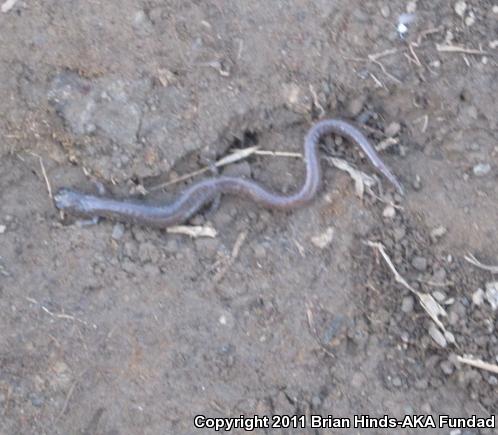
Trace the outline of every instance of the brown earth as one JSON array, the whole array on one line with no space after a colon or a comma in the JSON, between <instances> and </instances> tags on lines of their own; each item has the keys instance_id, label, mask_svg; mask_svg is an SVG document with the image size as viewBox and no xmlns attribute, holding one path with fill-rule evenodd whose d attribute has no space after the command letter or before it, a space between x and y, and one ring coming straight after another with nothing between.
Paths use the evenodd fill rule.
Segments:
<instances>
[{"instance_id":1,"label":"brown earth","mask_svg":"<svg viewBox=\"0 0 498 435\"><path fill-rule=\"evenodd\" d=\"M498 329L491 288L498 275L469 264L463 257L471 253L485 264L498 264L498 173L497 78L498 5L492 1L336 1L123 0L119 2L18 0L10 10L0 14L0 332L0 434L180 434L209 433L194 428L193 416L332 414L341 417L421 414L461 416L496 414L498 375L457 362L457 357L468 353L491 364L498 364ZM52 190L66 185L91 190L93 177L125 196L204 167L234 149L258 144L261 149L300 152L306 131L314 120L328 115L359 121L374 143L388 143L381 156L406 185L406 197L395 195L385 182L384 193L359 199L349 176L324 163L325 185L310 207L291 213L268 212L238 198L223 198L219 210L195 217L195 225L211 224L219 233L214 239L190 237L109 222L82 228L60 219L47 192L41 161ZM296 158L255 156L223 169L231 174L251 176L279 191L290 191L301 184L304 165ZM456 339L444 347L435 342L432 322L414 296L396 280L378 251L364 242L381 241L399 273L418 291L433 295L447 310L442 322ZM339 139L326 138L324 148L370 174L372 170L358 152ZM497 433L492 430L436 428L424 433L449 434ZM399 16L408 11L416 15L404 35L397 31ZM297 430L267 430L260 433L332 433L309 428ZM178 183L152 197L167 198L184 186ZM317 246L316 236L334 232L327 246ZM417 433L410 429L397 429L395 433Z\"/></svg>"}]
</instances>

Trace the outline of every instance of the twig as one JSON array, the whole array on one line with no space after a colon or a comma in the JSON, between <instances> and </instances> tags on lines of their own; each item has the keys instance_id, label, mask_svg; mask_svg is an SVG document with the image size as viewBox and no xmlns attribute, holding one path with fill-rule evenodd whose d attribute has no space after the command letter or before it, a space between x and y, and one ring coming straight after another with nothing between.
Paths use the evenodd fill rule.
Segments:
<instances>
[{"instance_id":1,"label":"twig","mask_svg":"<svg viewBox=\"0 0 498 435\"><path fill-rule=\"evenodd\" d=\"M75 322L79 322L87 327L88 323L87 322L76 317L75 316L63 313L55 313L53 312L33 298L29 297L26 296L25 299L29 302L35 305L39 305L42 310L50 316L54 318L65 320L70 320Z\"/></svg>"},{"instance_id":2,"label":"twig","mask_svg":"<svg viewBox=\"0 0 498 435\"><path fill-rule=\"evenodd\" d=\"M254 146L243 149L241 149L229 155L222 158L213 164L216 167L220 167L245 159L256 152L259 147L258 146ZM164 183L159 184L148 188L149 191L156 191L189 179L202 174L209 171L212 168L208 166L184 175Z\"/></svg>"},{"instance_id":3,"label":"twig","mask_svg":"<svg viewBox=\"0 0 498 435\"><path fill-rule=\"evenodd\" d=\"M401 49L393 48L392 49L388 49L382 52L371 54L368 55L368 59L373 62L374 62L383 57L385 57L399 52L400 50Z\"/></svg>"},{"instance_id":4,"label":"twig","mask_svg":"<svg viewBox=\"0 0 498 435\"><path fill-rule=\"evenodd\" d=\"M320 113L319 118L321 118L325 113L325 111L323 107L320 103L316 92L312 84L309 85L310 93L312 94L313 100L313 104L319 109Z\"/></svg>"},{"instance_id":5,"label":"twig","mask_svg":"<svg viewBox=\"0 0 498 435\"><path fill-rule=\"evenodd\" d=\"M419 59L413 47L413 43L409 43L408 46L411 53L415 61L417 66L421 67L422 65L422 64Z\"/></svg>"},{"instance_id":6,"label":"twig","mask_svg":"<svg viewBox=\"0 0 498 435\"><path fill-rule=\"evenodd\" d=\"M440 52L461 53L479 55L485 55L489 53L487 52L479 49L475 49L457 46L452 45L436 44L436 49Z\"/></svg>"},{"instance_id":7,"label":"twig","mask_svg":"<svg viewBox=\"0 0 498 435\"><path fill-rule=\"evenodd\" d=\"M304 157L301 153L293 152L274 151L268 150L258 150L253 153L256 155L272 156L279 157L286 157L299 158L303 159Z\"/></svg>"},{"instance_id":8,"label":"twig","mask_svg":"<svg viewBox=\"0 0 498 435\"><path fill-rule=\"evenodd\" d=\"M306 313L308 324L308 326L313 337L320 348L329 356L335 359L335 355L328 350L324 345L319 338L318 333L315 327L313 316L312 308L312 304L307 302L306 307Z\"/></svg>"},{"instance_id":9,"label":"twig","mask_svg":"<svg viewBox=\"0 0 498 435\"><path fill-rule=\"evenodd\" d=\"M431 34L441 32L443 29L444 31L444 26L439 26L437 27L428 29L421 32L420 33L417 38L416 46L418 47L421 43L423 38L424 39L427 36Z\"/></svg>"},{"instance_id":10,"label":"twig","mask_svg":"<svg viewBox=\"0 0 498 435\"><path fill-rule=\"evenodd\" d=\"M231 267L238 256L241 248L248 234L246 231L240 233L235 242L230 256L220 271L214 276L213 281L213 285L215 286L224 278L230 267Z\"/></svg>"},{"instance_id":11,"label":"twig","mask_svg":"<svg viewBox=\"0 0 498 435\"><path fill-rule=\"evenodd\" d=\"M476 267L480 268L481 269L486 270L494 274L498 272L498 266L488 265L482 264L484 263L479 262L473 254L470 254L464 257L465 260Z\"/></svg>"},{"instance_id":12,"label":"twig","mask_svg":"<svg viewBox=\"0 0 498 435\"><path fill-rule=\"evenodd\" d=\"M479 359L468 357L457 356L457 361L483 370L489 371L493 373L498 374L498 365L485 362Z\"/></svg>"},{"instance_id":13,"label":"twig","mask_svg":"<svg viewBox=\"0 0 498 435\"><path fill-rule=\"evenodd\" d=\"M421 117L414 120L413 122L414 124L423 121L422 129L421 130L424 134L427 129L429 118L430 117L426 114Z\"/></svg>"},{"instance_id":14,"label":"twig","mask_svg":"<svg viewBox=\"0 0 498 435\"><path fill-rule=\"evenodd\" d=\"M68 406L70 400L79 381L79 379L76 379L71 386L69 390L62 408L60 412L56 418L54 424L56 424L64 414Z\"/></svg>"},{"instance_id":15,"label":"twig","mask_svg":"<svg viewBox=\"0 0 498 435\"><path fill-rule=\"evenodd\" d=\"M377 85L379 87L384 88L384 86L383 84L373 73L369 72L370 77L372 78Z\"/></svg>"},{"instance_id":16,"label":"twig","mask_svg":"<svg viewBox=\"0 0 498 435\"><path fill-rule=\"evenodd\" d=\"M388 72L384 66L380 61L371 59L369 58L371 61L379 66L384 74L388 77L392 79L394 81L399 84L402 84L402 81L397 78Z\"/></svg>"},{"instance_id":17,"label":"twig","mask_svg":"<svg viewBox=\"0 0 498 435\"><path fill-rule=\"evenodd\" d=\"M187 235L193 238L204 237L215 238L217 235L217 230L209 226L190 226L176 225L178 226L173 226L166 229L166 232L170 234L178 234Z\"/></svg>"},{"instance_id":18,"label":"twig","mask_svg":"<svg viewBox=\"0 0 498 435\"><path fill-rule=\"evenodd\" d=\"M355 183L355 191L358 197L362 198L365 190L365 186L370 189L375 183L374 178L370 176L365 173L354 168L346 161L342 159L326 156L325 160L329 162L337 168L343 171L348 173Z\"/></svg>"},{"instance_id":19,"label":"twig","mask_svg":"<svg viewBox=\"0 0 498 435\"><path fill-rule=\"evenodd\" d=\"M53 196L51 187L45 168L42 157L39 155L32 152L28 152L35 157L37 157L39 160L42 172L47 188L48 193L50 198L53 199Z\"/></svg>"},{"instance_id":20,"label":"twig","mask_svg":"<svg viewBox=\"0 0 498 435\"><path fill-rule=\"evenodd\" d=\"M439 316L446 316L446 312L442 306L429 294L418 291L408 284L408 282L399 274L390 258L387 254L383 244L379 242L367 241L363 242L368 246L369 246L378 250L391 271L395 277L395 281L401 284L417 296L422 307L444 334L445 337L448 342L454 342L454 336L447 330L439 319Z\"/></svg>"}]
</instances>

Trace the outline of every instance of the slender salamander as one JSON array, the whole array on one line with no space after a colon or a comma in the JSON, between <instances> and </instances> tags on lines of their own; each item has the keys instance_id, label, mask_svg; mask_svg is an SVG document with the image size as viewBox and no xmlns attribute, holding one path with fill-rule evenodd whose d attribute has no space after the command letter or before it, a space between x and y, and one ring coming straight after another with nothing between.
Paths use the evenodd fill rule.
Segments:
<instances>
[{"instance_id":1,"label":"slender salamander","mask_svg":"<svg viewBox=\"0 0 498 435\"><path fill-rule=\"evenodd\" d=\"M55 205L58 209L68 213L91 218L103 217L115 220L162 228L185 222L194 215L204 206L213 201L221 194L231 194L246 197L263 207L281 210L287 210L300 207L310 202L321 185L321 172L318 149L319 141L323 135L333 133L344 137L362 149L375 168L379 171L392 183L399 193L403 194L403 187L379 156L366 137L360 130L348 122L338 119L329 119L317 122L307 133L304 144L304 154L306 166L306 178L303 186L298 192L288 195L284 195L272 192L256 182L242 178L223 176L205 179L189 186L173 201L167 204L149 204L136 200L114 198L87 194L66 188L60 189L54 197Z\"/></svg>"}]
</instances>

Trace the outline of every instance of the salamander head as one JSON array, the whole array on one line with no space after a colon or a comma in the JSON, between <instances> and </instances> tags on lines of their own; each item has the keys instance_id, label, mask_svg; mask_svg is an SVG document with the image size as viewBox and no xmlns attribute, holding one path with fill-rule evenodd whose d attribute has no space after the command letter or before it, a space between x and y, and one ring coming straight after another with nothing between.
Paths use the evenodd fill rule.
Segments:
<instances>
[{"instance_id":1,"label":"salamander head","mask_svg":"<svg viewBox=\"0 0 498 435\"><path fill-rule=\"evenodd\" d=\"M54 196L54 202L57 209L64 211L81 213L84 209L84 203L83 205L84 196L82 193L66 188L61 188Z\"/></svg>"}]
</instances>

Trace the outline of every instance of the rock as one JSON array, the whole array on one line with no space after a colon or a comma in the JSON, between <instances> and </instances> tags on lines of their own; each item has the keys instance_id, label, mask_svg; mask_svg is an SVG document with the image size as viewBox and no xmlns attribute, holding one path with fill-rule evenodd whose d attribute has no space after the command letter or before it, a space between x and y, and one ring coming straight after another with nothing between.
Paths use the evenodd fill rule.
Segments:
<instances>
[{"instance_id":1,"label":"rock","mask_svg":"<svg viewBox=\"0 0 498 435\"><path fill-rule=\"evenodd\" d=\"M431 230L430 236L433 242L435 242L445 235L447 231L447 229L443 226L438 226Z\"/></svg>"},{"instance_id":2,"label":"rock","mask_svg":"<svg viewBox=\"0 0 498 435\"><path fill-rule=\"evenodd\" d=\"M443 373L449 376L454 373L454 367L452 363L448 360L446 360L441 362L440 366Z\"/></svg>"},{"instance_id":3,"label":"rock","mask_svg":"<svg viewBox=\"0 0 498 435\"><path fill-rule=\"evenodd\" d=\"M109 139L118 144L133 144L136 140L137 133L139 128L141 112L137 105L130 103L124 104L120 101L111 101L101 105L95 110L94 117L95 124Z\"/></svg>"},{"instance_id":4,"label":"rock","mask_svg":"<svg viewBox=\"0 0 498 435\"><path fill-rule=\"evenodd\" d=\"M311 241L313 245L320 249L325 249L332 242L334 235L334 228L332 227L328 227L324 232L311 238Z\"/></svg>"},{"instance_id":5,"label":"rock","mask_svg":"<svg viewBox=\"0 0 498 435\"><path fill-rule=\"evenodd\" d=\"M461 0L460 0L456 2L454 8L455 12L458 16L463 17L467 8L467 5L465 1Z\"/></svg>"},{"instance_id":6,"label":"rock","mask_svg":"<svg viewBox=\"0 0 498 435\"><path fill-rule=\"evenodd\" d=\"M432 294L432 295L437 302L442 303L447 300L447 297L443 292L439 291L434 291Z\"/></svg>"},{"instance_id":7,"label":"rock","mask_svg":"<svg viewBox=\"0 0 498 435\"><path fill-rule=\"evenodd\" d=\"M443 284L445 282L446 278L446 270L443 268L439 268L435 270L432 276L432 280L437 283Z\"/></svg>"},{"instance_id":8,"label":"rock","mask_svg":"<svg viewBox=\"0 0 498 435\"><path fill-rule=\"evenodd\" d=\"M397 388L401 387L402 385L402 381L400 377L397 376L392 379L392 385Z\"/></svg>"},{"instance_id":9,"label":"rock","mask_svg":"<svg viewBox=\"0 0 498 435\"><path fill-rule=\"evenodd\" d=\"M410 14L412 14L416 11L417 7L417 2L414 0L412 0L408 2L406 6L406 12Z\"/></svg>"},{"instance_id":10,"label":"rock","mask_svg":"<svg viewBox=\"0 0 498 435\"><path fill-rule=\"evenodd\" d=\"M401 304L401 309L403 312L408 314L412 312L414 307L414 300L413 296L409 295L409 296L404 297Z\"/></svg>"},{"instance_id":11,"label":"rock","mask_svg":"<svg viewBox=\"0 0 498 435\"><path fill-rule=\"evenodd\" d=\"M469 11L468 15L465 19L464 21L466 26L470 27L471 26L475 23L475 15L473 11Z\"/></svg>"},{"instance_id":12,"label":"rock","mask_svg":"<svg viewBox=\"0 0 498 435\"><path fill-rule=\"evenodd\" d=\"M414 268L419 271L422 272L426 271L427 267L427 260L425 257L417 256L413 258L411 263Z\"/></svg>"},{"instance_id":13,"label":"rock","mask_svg":"<svg viewBox=\"0 0 498 435\"><path fill-rule=\"evenodd\" d=\"M472 297L472 301L476 306L480 306L483 302L485 293L484 293L483 289L479 288L473 293Z\"/></svg>"},{"instance_id":14,"label":"rock","mask_svg":"<svg viewBox=\"0 0 498 435\"><path fill-rule=\"evenodd\" d=\"M417 191L421 190L422 187L421 178L419 175L416 175L414 179L412 181L412 187Z\"/></svg>"},{"instance_id":15,"label":"rock","mask_svg":"<svg viewBox=\"0 0 498 435\"><path fill-rule=\"evenodd\" d=\"M32 405L36 407L40 407L43 406L44 402L44 400L43 396L40 395L35 393L31 393L33 394L30 394L30 398Z\"/></svg>"},{"instance_id":16,"label":"rock","mask_svg":"<svg viewBox=\"0 0 498 435\"><path fill-rule=\"evenodd\" d=\"M399 133L401 129L401 125L399 123L395 122L391 122L385 129L385 135L390 138L394 137L395 136Z\"/></svg>"},{"instance_id":17,"label":"rock","mask_svg":"<svg viewBox=\"0 0 498 435\"><path fill-rule=\"evenodd\" d=\"M392 205L388 205L384 208L383 213L383 217L387 219L391 219L395 217L396 212L395 208Z\"/></svg>"},{"instance_id":18,"label":"rock","mask_svg":"<svg viewBox=\"0 0 498 435\"><path fill-rule=\"evenodd\" d=\"M485 295L487 300L491 306L494 311L498 308L498 281L493 281L495 282L490 282L486 283L486 291Z\"/></svg>"},{"instance_id":19,"label":"rock","mask_svg":"<svg viewBox=\"0 0 498 435\"><path fill-rule=\"evenodd\" d=\"M121 223L116 223L113 228L111 237L115 240L119 240L123 237L125 229L124 225Z\"/></svg>"},{"instance_id":20,"label":"rock","mask_svg":"<svg viewBox=\"0 0 498 435\"><path fill-rule=\"evenodd\" d=\"M491 170L491 165L487 163L479 163L473 167L473 172L475 176L479 177L487 175Z\"/></svg>"},{"instance_id":21,"label":"rock","mask_svg":"<svg viewBox=\"0 0 498 435\"><path fill-rule=\"evenodd\" d=\"M350 100L347 104L346 110L348 114L352 117L357 117L361 112L366 102L367 98L366 94L362 94Z\"/></svg>"},{"instance_id":22,"label":"rock","mask_svg":"<svg viewBox=\"0 0 498 435\"><path fill-rule=\"evenodd\" d=\"M4 225L0 225L0 234L4 234L6 230L6 226Z\"/></svg>"},{"instance_id":23,"label":"rock","mask_svg":"<svg viewBox=\"0 0 498 435\"><path fill-rule=\"evenodd\" d=\"M458 324L461 319L465 319L466 317L466 310L464 305L459 301L458 301L450 307L448 314L448 323L452 326L454 326Z\"/></svg>"}]
</instances>

